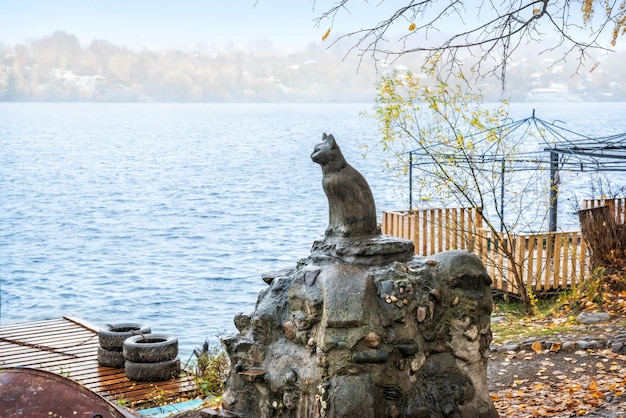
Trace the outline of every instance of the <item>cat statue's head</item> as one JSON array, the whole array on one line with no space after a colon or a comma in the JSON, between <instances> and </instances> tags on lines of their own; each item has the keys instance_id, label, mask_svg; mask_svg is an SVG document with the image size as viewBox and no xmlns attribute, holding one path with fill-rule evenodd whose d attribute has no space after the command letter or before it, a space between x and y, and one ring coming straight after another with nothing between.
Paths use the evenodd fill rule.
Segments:
<instances>
[{"instance_id":1,"label":"cat statue's head","mask_svg":"<svg viewBox=\"0 0 626 418\"><path fill-rule=\"evenodd\" d=\"M324 132L323 137L323 142L318 143L315 147L313 152L311 155L311 159L323 167L329 166L337 166L336 169L340 169L345 164L345 160L338 145L337 144L332 134L328 135Z\"/></svg>"}]
</instances>

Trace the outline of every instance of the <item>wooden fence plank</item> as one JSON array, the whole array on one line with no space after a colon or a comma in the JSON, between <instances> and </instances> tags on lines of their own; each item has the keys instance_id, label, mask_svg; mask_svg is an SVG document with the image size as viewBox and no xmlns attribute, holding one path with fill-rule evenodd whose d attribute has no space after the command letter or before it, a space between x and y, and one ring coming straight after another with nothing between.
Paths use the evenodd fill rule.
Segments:
<instances>
[{"instance_id":1,"label":"wooden fence plank","mask_svg":"<svg viewBox=\"0 0 626 418\"><path fill-rule=\"evenodd\" d=\"M570 248L574 245L574 241L572 239L572 233L567 233L563 247L563 255L562 276L563 280L560 287L564 287L568 286L570 279L569 272L570 256L571 258Z\"/></svg>"},{"instance_id":2,"label":"wooden fence plank","mask_svg":"<svg viewBox=\"0 0 626 418\"><path fill-rule=\"evenodd\" d=\"M422 250L422 255L429 255L428 243L429 237L429 228L428 215L427 211L420 211L420 231Z\"/></svg>"},{"instance_id":3,"label":"wooden fence plank","mask_svg":"<svg viewBox=\"0 0 626 418\"><path fill-rule=\"evenodd\" d=\"M457 249L459 248L458 243L458 213L455 209L451 213L451 240L452 242L451 249Z\"/></svg>"},{"instance_id":4,"label":"wooden fence plank","mask_svg":"<svg viewBox=\"0 0 626 418\"><path fill-rule=\"evenodd\" d=\"M457 231L457 248L460 249L465 249L464 240L465 233L464 226L464 215L463 210L464 209L460 208L456 210L457 216L456 233Z\"/></svg>"},{"instance_id":5,"label":"wooden fence plank","mask_svg":"<svg viewBox=\"0 0 626 418\"><path fill-rule=\"evenodd\" d=\"M555 235L554 241L553 264L553 279L552 288L557 289L564 288L566 284L561 270L561 262L563 255L563 243L565 239L566 235L563 233L559 233Z\"/></svg>"},{"instance_id":6,"label":"wooden fence plank","mask_svg":"<svg viewBox=\"0 0 626 418\"><path fill-rule=\"evenodd\" d=\"M536 274L535 289L538 290L542 290L542 283L541 279L543 274L543 263L542 265L543 257L543 249L544 243L542 235L538 235L537 240L535 252L535 270Z\"/></svg>"},{"instance_id":7,"label":"wooden fence plank","mask_svg":"<svg viewBox=\"0 0 626 418\"><path fill-rule=\"evenodd\" d=\"M552 270L551 269L551 257L553 253L553 244L554 246L553 238L553 234L545 234L545 244L543 257L544 259L544 272L543 270L544 278L544 290L550 290L550 282Z\"/></svg>"},{"instance_id":8,"label":"wooden fence plank","mask_svg":"<svg viewBox=\"0 0 626 418\"><path fill-rule=\"evenodd\" d=\"M519 273L521 274L524 279L525 276L524 261L526 257L526 237L520 235L516 237L516 255L515 257ZM523 281L527 284L527 279Z\"/></svg>"},{"instance_id":9,"label":"wooden fence plank","mask_svg":"<svg viewBox=\"0 0 626 418\"><path fill-rule=\"evenodd\" d=\"M450 228L451 222L450 215L450 211L446 209L445 213L445 217L444 222L446 235L445 240L445 248L447 249L451 249L451 243Z\"/></svg>"},{"instance_id":10,"label":"wooden fence plank","mask_svg":"<svg viewBox=\"0 0 626 418\"><path fill-rule=\"evenodd\" d=\"M416 221L416 217L414 212L410 212L405 215L407 219L406 218L408 225L409 223L409 235L402 238L404 238L411 239L414 243L418 242L419 238L419 231L417 227ZM414 249L416 254L418 253L418 249L416 248Z\"/></svg>"},{"instance_id":11,"label":"wooden fence plank","mask_svg":"<svg viewBox=\"0 0 626 418\"><path fill-rule=\"evenodd\" d=\"M440 252L445 251L443 245L444 226L443 219L443 209L439 208L437 211L438 228L437 231L437 252Z\"/></svg>"},{"instance_id":12,"label":"wooden fence plank","mask_svg":"<svg viewBox=\"0 0 626 418\"><path fill-rule=\"evenodd\" d=\"M534 268L533 263L536 252L536 248L537 244L535 235L531 235L528 237L527 252L527 257L526 264L528 273L527 274L525 282L528 286L529 283L534 290L537 280L536 270Z\"/></svg>"}]
</instances>

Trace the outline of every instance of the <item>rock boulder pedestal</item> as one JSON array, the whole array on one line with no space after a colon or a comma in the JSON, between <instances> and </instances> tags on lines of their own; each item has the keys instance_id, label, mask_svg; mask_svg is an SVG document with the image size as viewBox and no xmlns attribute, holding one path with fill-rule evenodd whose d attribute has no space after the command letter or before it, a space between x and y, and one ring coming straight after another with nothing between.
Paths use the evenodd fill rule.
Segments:
<instances>
[{"instance_id":1,"label":"rock boulder pedestal","mask_svg":"<svg viewBox=\"0 0 626 418\"><path fill-rule=\"evenodd\" d=\"M228 416L257 417L496 417L497 413L488 394L486 377L492 303L489 277L479 258L466 251L449 251L426 258L414 256L412 242L383 235L361 239L328 237L315 242L310 256L300 261L295 267L262 275L268 286L259 296L254 312L249 315L240 314L235 319L239 334L222 340L231 361L231 370L223 400L223 407Z\"/></svg>"}]
</instances>

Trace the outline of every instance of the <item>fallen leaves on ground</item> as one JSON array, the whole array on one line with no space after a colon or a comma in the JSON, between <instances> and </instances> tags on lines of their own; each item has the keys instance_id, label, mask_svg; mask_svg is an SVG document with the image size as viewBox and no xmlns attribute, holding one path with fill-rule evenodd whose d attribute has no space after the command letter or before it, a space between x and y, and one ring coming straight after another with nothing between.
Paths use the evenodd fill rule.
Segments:
<instances>
[{"instance_id":1,"label":"fallen leaves on ground","mask_svg":"<svg viewBox=\"0 0 626 418\"><path fill-rule=\"evenodd\" d=\"M595 276L556 299L556 306L546 315L514 319L491 325L494 335L493 345L500 346L510 343L528 341L524 351L497 354L496 382L491 382L491 395L500 416L509 418L524 417L561 417L584 416L599 411L610 411L614 417L626 417L626 355L617 354L608 349L583 350L563 352L563 341L577 341L588 337L592 340L609 340L612 336L624 333L626 328L626 267L621 274ZM610 322L587 326L577 323L577 314L582 311L602 311L612 315Z\"/></svg>"},{"instance_id":2,"label":"fallen leaves on ground","mask_svg":"<svg viewBox=\"0 0 626 418\"><path fill-rule=\"evenodd\" d=\"M588 350L582 350L572 353L569 357L558 354L560 362L554 361L557 355L549 349L537 350L533 346L533 351L508 354L503 364L505 374L508 364L533 361L538 362L537 370L532 378L522 378L514 380L506 387L491 393L494 404L500 415L504 417L560 417L583 416L602 406L622 408L626 405L626 356L613 353L609 350L600 350L596 352ZM563 367L570 364L575 367Z\"/></svg>"},{"instance_id":3,"label":"fallen leaves on ground","mask_svg":"<svg viewBox=\"0 0 626 418\"><path fill-rule=\"evenodd\" d=\"M576 319L578 313L584 310L592 312L600 311L608 313L614 318L613 323L619 323L621 317L622 327L626 322L626 290L618 291L611 291L606 284L603 291L596 295L601 301L597 303L579 295L574 304L574 295L559 298L554 309L549 314L514 319L497 324L492 324L491 328L493 332L493 344L497 345L511 339L522 340L529 337L535 337L548 336L556 334L585 334L587 326L579 324ZM534 346L533 350L537 351L538 346ZM607 324L598 324L598 328ZM561 348L554 347L556 351ZM576 309L571 309L575 305Z\"/></svg>"}]
</instances>

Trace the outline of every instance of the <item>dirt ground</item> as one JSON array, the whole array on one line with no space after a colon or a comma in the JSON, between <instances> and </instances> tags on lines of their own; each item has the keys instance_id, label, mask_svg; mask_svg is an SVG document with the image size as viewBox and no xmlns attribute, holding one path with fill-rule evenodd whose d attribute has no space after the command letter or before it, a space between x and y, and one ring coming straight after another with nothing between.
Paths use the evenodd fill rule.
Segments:
<instances>
[{"instance_id":1,"label":"dirt ground","mask_svg":"<svg viewBox=\"0 0 626 418\"><path fill-rule=\"evenodd\" d=\"M568 333L557 338L551 337L555 343L544 342L543 347L536 345L533 350L526 336L525 343L518 341L506 345L511 346L519 345L516 350L506 350L501 347L499 352L491 352L488 367L488 381L490 394L501 417L574 417L578 416L612 418L626 417L626 355L616 353L606 347L584 348L577 345L564 349L559 341L610 341L612 335L626 332L621 318L609 324L573 327Z\"/></svg>"}]
</instances>

